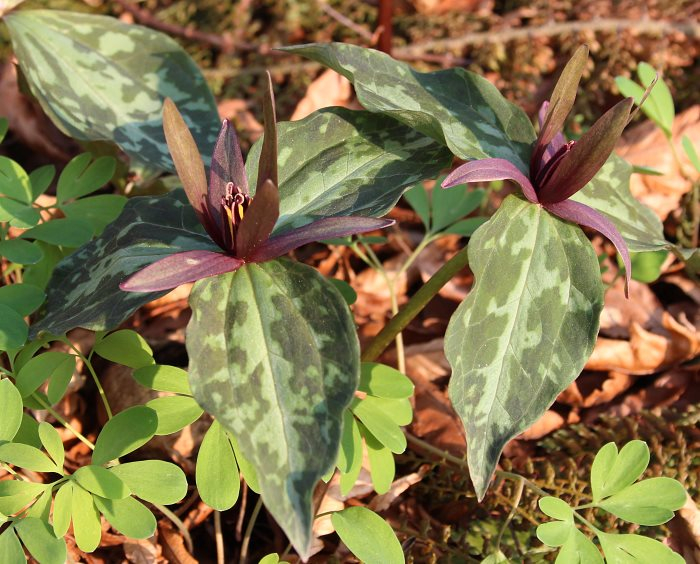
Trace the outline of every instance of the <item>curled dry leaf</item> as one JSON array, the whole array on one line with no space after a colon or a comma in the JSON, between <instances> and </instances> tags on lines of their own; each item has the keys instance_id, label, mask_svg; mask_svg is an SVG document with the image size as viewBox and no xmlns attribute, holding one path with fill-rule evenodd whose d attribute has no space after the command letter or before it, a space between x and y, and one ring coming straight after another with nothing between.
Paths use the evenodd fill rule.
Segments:
<instances>
[{"instance_id":1,"label":"curled dry leaf","mask_svg":"<svg viewBox=\"0 0 700 564\"><path fill-rule=\"evenodd\" d=\"M524 440L536 440L541 438L562 427L565 423L565 419L558 412L551 410L547 410L533 425L521 434L518 438Z\"/></svg>"},{"instance_id":2,"label":"curled dry leaf","mask_svg":"<svg viewBox=\"0 0 700 564\"><path fill-rule=\"evenodd\" d=\"M618 154L634 165L649 167L663 172L663 176L631 175L630 188L633 195L650 208L664 221L672 211L678 209L681 198L691 189L691 183L682 176L671 150L662 131L649 122L645 122L628 131L618 149ZM685 173L696 179L699 173L694 172L681 146L680 140L684 135L688 135L695 147L700 147L700 105L695 105L676 117L672 128L674 143Z\"/></svg>"},{"instance_id":3,"label":"curled dry leaf","mask_svg":"<svg viewBox=\"0 0 700 564\"><path fill-rule=\"evenodd\" d=\"M599 338L592 355L585 366L586 370L603 371L615 371L633 374L647 374L674 367L700 354L700 332L682 315L677 320L665 311L662 317L663 334L647 331L636 322L630 326L630 341Z\"/></svg>"},{"instance_id":4,"label":"curled dry leaf","mask_svg":"<svg viewBox=\"0 0 700 564\"><path fill-rule=\"evenodd\" d=\"M127 539L123 544L124 555L127 561L134 564L155 564L163 561L161 553L161 546L156 543L154 538L140 540L136 539Z\"/></svg>"},{"instance_id":5,"label":"curled dry leaf","mask_svg":"<svg viewBox=\"0 0 700 564\"><path fill-rule=\"evenodd\" d=\"M684 506L676 512L676 515L667 525L671 532L669 539L670 546L684 557L686 562L700 562L700 511L690 495L686 494L687 498Z\"/></svg>"},{"instance_id":6,"label":"curled dry leaf","mask_svg":"<svg viewBox=\"0 0 700 564\"><path fill-rule=\"evenodd\" d=\"M430 469L429 465L425 464L420 466L418 471L407 475L397 479L391 484L389 491L373 498L369 504L369 508L376 512L380 512L387 509L406 491L412 486L418 483L423 479Z\"/></svg>"},{"instance_id":7,"label":"curled dry leaf","mask_svg":"<svg viewBox=\"0 0 700 564\"><path fill-rule=\"evenodd\" d=\"M303 119L315 111L319 109L331 106L339 106L354 109L361 109L354 97L354 93L351 85L348 79L332 70L328 69L310 84L305 95L297 105L291 117L292 121Z\"/></svg>"},{"instance_id":8,"label":"curled dry leaf","mask_svg":"<svg viewBox=\"0 0 700 564\"><path fill-rule=\"evenodd\" d=\"M599 378L598 374L585 373L576 380L558 397L557 401L578 408L582 407L586 408L610 402L632 386L635 381L636 377L630 374L615 371L611 371L605 379L599 384L595 383Z\"/></svg>"},{"instance_id":9,"label":"curled dry leaf","mask_svg":"<svg viewBox=\"0 0 700 564\"><path fill-rule=\"evenodd\" d=\"M625 298L623 281L619 279L605 294L604 308L600 317L600 332L607 337L618 339L627 339L630 335L630 326L634 323L653 331L662 328L662 317L663 311L662 306L655 294L650 289L648 285L632 280L629 287L630 299Z\"/></svg>"},{"instance_id":10,"label":"curled dry leaf","mask_svg":"<svg viewBox=\"0 0 700 564\"><path fill-rule=\"evenodd\" d=\"M240 99L228 99L220 101L217 106L219 115L222 119L227 119L234 123L237 130L248 137L253 143L263 134L263 125L258 121L250 110L250 105L247 101Z\"/></svg>"}]
</instances>

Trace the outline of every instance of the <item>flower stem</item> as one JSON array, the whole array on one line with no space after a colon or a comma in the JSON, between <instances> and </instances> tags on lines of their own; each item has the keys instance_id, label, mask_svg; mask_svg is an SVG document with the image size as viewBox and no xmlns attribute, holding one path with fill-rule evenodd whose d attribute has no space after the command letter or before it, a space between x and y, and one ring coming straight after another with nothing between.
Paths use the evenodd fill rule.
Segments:
<instances>
[{"instance_id":1,"label":"flower stem","mask_svg":"<svg viewBox=\"0 0 700 564\"><path fill-rule=\"evenodd\" d=\"M362 354L362 360L368 362L375 361L402 330L406 328L409 324L424 308L447 282L463 268L468 265L468 251L466 246L444 264L416 293L372 340Z\"/></svg>"}]
</instances>

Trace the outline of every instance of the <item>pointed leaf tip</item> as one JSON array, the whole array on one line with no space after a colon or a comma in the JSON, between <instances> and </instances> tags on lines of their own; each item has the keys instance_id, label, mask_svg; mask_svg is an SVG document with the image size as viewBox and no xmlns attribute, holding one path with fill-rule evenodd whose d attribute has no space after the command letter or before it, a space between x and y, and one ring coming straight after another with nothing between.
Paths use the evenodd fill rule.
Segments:
<instances>
[{"instance_id":1,"label":"pointed leaf tip","mask_svg":"<svg viewBox=\"0 0 700 564\"><path fill-rule=\"evenodd\" d=\"M257 184L256 190L260 188L267 179L271 180L274 185L278 186L278 165L277 161L278 155L275 101L271 76L268 70L266 73L265 90L263 97L264 129L263 145L261 151Z\"/></svg>"},{"instance_id":2,"label":"pointed leaf tip","mask_svg":"<svg viewBox=\"0 0 700 564\"><path fill-rule=\"evenodd\" d=\"M249 193L247 178L241 150L235 129L228 119L224 119L217 139L212 157L209 186L207 197L208 206L215 221L219 224L221 220L221 202L226 193L226 186L231 181L242 190L245 195Z\"/></svg>"}]
</instances>

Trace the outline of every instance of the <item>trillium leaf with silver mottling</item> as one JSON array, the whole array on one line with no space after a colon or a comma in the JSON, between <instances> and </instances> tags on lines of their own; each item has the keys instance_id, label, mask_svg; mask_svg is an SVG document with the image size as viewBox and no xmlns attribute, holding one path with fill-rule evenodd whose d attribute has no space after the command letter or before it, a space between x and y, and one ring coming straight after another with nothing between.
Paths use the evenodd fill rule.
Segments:
<instances>
[{"instance_id":1,"label":"trillium leaf with silver mottling","mask_svg":"<svg viewBox=\"0 0 700 564\"><path fill-rule=\"evenodd\" d=\"M340 293L313 268L284 259L257 264L247 264L234 273L197 281L191 295L192 318L188 326L186 342L190 360L189 376L192 392L201 406L215 417L237 439L243 455L256 469L264 502L302 557L308 556L313 518L311 499L314 486L335 462L341 435L343 412L351 400L359 382L359 346L352 316Z\"/></svg>"}]
</instances>

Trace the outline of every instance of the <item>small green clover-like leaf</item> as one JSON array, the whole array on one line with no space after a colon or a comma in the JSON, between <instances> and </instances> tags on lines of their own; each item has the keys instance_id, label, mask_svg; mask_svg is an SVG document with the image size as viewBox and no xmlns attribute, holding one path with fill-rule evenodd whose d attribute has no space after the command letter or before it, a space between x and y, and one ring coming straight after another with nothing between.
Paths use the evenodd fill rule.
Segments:
<instances>
[{"instance_id":1,"label":"small green clover-like leaf","mask_svg":"<svg viewBox=\"0 0 700 564\"><path fill-rule=\"evenodd\" d=\"M574 529L572 533L566 541L561 547L558 555L555 564L603 564L604 561L598 549L593 542L577 529Z\"/></svg>"},{"instance_id":2,"label":"small green clover-like leaf","mask_svg":"<svg viewBox=\"0 0 700 564\"><path fill-rule=\"evenodd\" d=\"M436 232L442 231L467 216L479 207L484 199L486 192L485 190L469 188L465 186L459 187L454 187L448 190L440 188L441 180L437 180L435 186L432 191L432 209L433 219L431 231Z\"/></svg>"},{"instance_id":3,"label":"small green clover-like leaf","mask_svg":"<svg viewBox=\"0 0 700 564\"><path fill-rule=\"evenodd\" d=\"M23 413L19 430L13 439L14 442L26 444L33 446L39 449L43 448L38 432L38 423L36 419L27 413Z\"/></svg>"},{"instance_id":4,"label":"small green clover-like leaf","mask_svg":"<svg viewBox=\"0 0 700 564\"><path fill-rule=\"evenodd\" d=\"M5 443L0 445L0 460L7 463L29 470L37 472L48 472L62 474L62 470L45 454L35 447L19 443Z\"/></svg>"},{"instance_id":5,"label":"small green clover-like leaf","mask_svg":"<svg viewBox=\"0 0 700 564\"><path fill-rule=\"evenodd\" d=\"M24 398L29 396L39 388L40 385L48 379L57 381L57 387L65 389L73 374L76 366L76 359L74 355L58 351L48 351L34 357L29 360L18 372L16 381L18 389Z\"/></svg>"},{"instance_id":6,"label":"small green clover-like leaf","mask_svg":"<svg viewBox=\"0 0 700 564\"><path fill-rule=\"evenodd\" d=\"M360 425L360 429L366 445L372 481L375 491L380 494L388 492L395 476L395 461L392 451L386 447L369 432L364 426Z\"/></svg>"},{"instance_id":7,"label":"small green clover-like leaf","mask_svg":"<svg viewBox=\"0 0 700 564\"><path fill-rule=\"evenodd\" d=\"M122 365L137 369L154 363L152 350L145 340L133 330L120 330L111 333L97 343L94 348L94 352L103 358Z\"/></svg>"},{"instance_id":8,"label":"small green clover-like leaf","mask_svg":"<svg viewBox=\"0 0 700 564\"><path fill-rule=\"evenodd\" d=\"M187 480L185 474L179 466L168 462L157 460L145 460L120 464L112 467L108 470L122 480L135 496L152 503L167 505L176 503L182 500L187 493Z\"/></svg>"},{"instance_id":9,"label":"small green clover-like leaf","mask_svg":"<svg viewBox=\"0 0 700 564\"><path fill-rule=\"evenodd\" d=\"M683 149L694 168L700 173L700 158L692 142L688 136L684 135L681 142Z\"/></svg>"},{"instance_id":10,"label":"small green clover-like leaf","mask_svg":"<svg viewBox=\"0 0 700 564\"><path fill-rule=\"evenodd\" d=\"M6 351L19 348L26 342L28 335L28 327L22 316L13 309L0 303L0 351Z\"/></svg>"},{"instance_id":11,"label":"small green clover-like leaf","mask_svg":"<svg viewBox=\"0 0 700 564\"><path fill-rule=\"evenodd\" d=\"M33 170L29 175L33 199L35 200L48 189L55 176L56 170L55 165L45 165Z\"/></svg>"},{"instance_id":12,"label":"small green clover-like leaf","mask_svg":"<svg viewBox=\"0 0 700 564\"><path fill-rule=\"evenodd\" d=\"M45 298L43 290L30 284L22 283L18 283L0 287L0 303L13 309L21 315L26 316L32 313L41 306Z\"/></svg>"},{"instance_id":13,"label":"small green clover-like leaf","mask_svg":"<svg viewBox=\"0 0 700 564\"><path fill-rule=\"evenodd\" d=\"M101 465L132 452L147 443L155 434L158 424L157 414L151 409L145 406L134 406L119 413L106 423L97 439L92 457L93 464Z\"/></svg>"},{"instance_id":14,"label":"small green clover-like leaf","mask_svg":"<svg viewBox=\"0 0 700 564\"><path fill-rule=\"evenodd\" d=\"M72 482L68 481L63 484L58 490L55 496L53 511L53 521L52 521L54 532L56 537L63 537L67 532L69 528L71 520L72 506L73 486Z\"/></svg>"},{"instance_id":15,"label":"small green clover-like leaf","mask_svg":"<svg viewBox=\"0 0 700 564\"><path fill-rule=\"evenodd\" d=\"M223 510L231 508L237 502L240 486L240 479L233 448L224 429L218 422L214 421L202 440L197 459L196 474L196 481L200 496L205 503L214 509Z\"/></svg>"},{"instance_id":16,"label":"small green clover-like leaf","mask_svg":"<svg viewBox=\"0 0 700 564\"><path fill-rule=\"evenodd\" d=\"M542 512L548 516L558 520L573 522L574 517L573 514L573 510L567 503L560 499L551 496L542 498L537 502Z\"/></svg>"},{"instance_id":17,"label":"small green clover-like leaf","mask_svg":"<svg viewBox=\"0 0 700 564\"><path fill-rule=\"evenodd\" d=\"M37 518L42 520L48 522L53 499L51 488L47 488L35 501L23 516Z\"/></svg>"},{"instance_id":18,"label":"small green clover-like leaf","mask_svg":"<svg viewBox=\"0 0 700 564\"><path fill-rule=\"evenodd\" d=\"M15 532L15 527L11 526L3 531L0 535L0 561L9 564L26 564L26 559L24 551Z\"/></svg>"},{"instance_id":19,"label":"small green clover-like leaf","mask_svg":"<svg viewBox=\"0 0 700 564\"><path fill-rule=\"evenodd\" d=\"M60 218L42 223L22 233L21 237L24 239L29 239L41 241L54 245L75 248L80 246L91 240L93 235L93 229L90 223L81 219Z\"/></svg>"},{"instance_id":20,"label":"small green clover-like leaf","mask_svg":"<svg viewBox=\"0 0 700 564\"><path fill-rule=\"evenodd\" d=\"M38 433L43 446L56 465L58 469L63 469L65 455L62 441L60 435L52 425L44 421L39 424L38 429Z\"/></svg>"},{"instance_id":21,"label":"small green clover-like leaf","mask_svg":"<svg viewBox=\"0 0 700 564\"><path fill-rule=\"evenodd\" d=\"M686 491L678 481L665 477L655 477L633 484L597 503L598 506L620 518L637 524L651 526L663 524L673 518L674 512L682 507L686 500Z\"/></svg>"},{"instance_id":22,"label":"small green clover-like leaf","mask_svg":"<svg viewBox=\"0 0 700 564\"><path fill-rule=\"evenodd\" d=\"M11 515L19 511L44 492L49 486L42 484L20 480L4 480L0 482L0 513L7 515Z\"/></svg>"},{"instance_id":23,"label":"small green clover-like leaf","mask_svg":"<svg viewBox=\"0 0 700 564\"><path fill-rule=\"evenodd\" d=\"M9 127L9 123L7 119L3 117L0 117L0 141L1 143L4 139L4 138L7 133Z\"/></svg>"},{"instance_id":24,"label":"small green clover-like leaf","mask_svg":"<svg viewBox=\"0 0 700 564\"><path fill-rule=\"evenodd\" d=\"M597 453L591 468L591 486L594 503L606 497L621 491L635 482L648 466L650 457L648 446L643 441L634 440L627 443L618 454L616 445L612 442L605 445Z\"/></svg>"},{"instance_id":25,"label":"small green clover-like leaf","mask_svg":"<svg viewBox=\"0 0 700 564\"><path fill-rule=\"evenodd\" d=\"M57 188L57 199L60 204L64 204L70 200L79 198L95 191L106 184L114 175L116 168L116 161L113 157L107 156L98 157L94 161L91 153L83 153L75 157L66 165L58 179Z\"/></svg>"},{"instance_id":26,"label":"small green clover-like leaf","mask_svg":"<svg viewBox=\"0 0 700 564\"><path fill-rule=\"evenodd\" d=\"M0 382L0 413L3 415L0 418L0 442L7 441L12 441L19 429L23 418L23 407L21 394L9 379L3 378Z\"/></svg>"},{"instance_id":27,"label":"small green clover-like leaf","mask_svg":"<svg viewBox=\"0 0 700 564\"><path fill-rule=\"evenodd\" d=\"M100 235L108 225L117 219L127 202L127 198L121 195L109 194L104 194L95 196L84 198L59 206L61 210L67 218L82 220L88 222L92 227L94 236Z\"/></svg>"},{"instance_id":28,"label":"small green clover-like leaf","mask_svg":"<svg viewBox=\"0 0 700 564\"><path fill-rule=\"evenodd\" d=\"M36 518L28 517L16 522L15 527L20 538L27 549L37 562L44 564L64 564L67 557L67 550L65 542L63 538L56 538L52 529L48 523L43 520Z\"/></svg>"},{"instance_id":29,"label":"small green clover-like leaf","mask_svg":"<svg viewBox=\"0 0 700 564\"><path fill-rule=\"evenodd\" d=\"M0 156L0 193L24 204L32 204L33 198L29 176L23 168L15 161L4 156Z\"/></svg>"},{"instance_id":30,"label":"small green clover-like leaf","mask_svg":"<svg viewBox=\"0 0 700 564\"><path fill-rule=\"evenodd\" d=\"M369 564L403 564L405 560L401 545L390 525L376 513L367 508L357 506L344 509L331 515L331 521L340 538L358 559Z\"/></svg>"},{"instance_id":31,"label":"small green clover-like leaf","mask_svg":"<svg viewBox=\"0 0 700 564\"><path fill-rule=\"evenodd\" d=\"M133 371L132 377L143 386L156 391L169 392L186 395L191 395L187 372L183 369L172 366L151 364L137 369Z\"/></svg>"},{"instance_id":32,"label":"small green clover-like leaf","mask_svg":"<svg viewBox=\"0 0 700 564\"><path fill-rule=\"evenodd\" d=\"M10 198L0 197L0 222L8 222L13 227L24 229L28 229L37 225L41 221L41 216L38 209L29 204L19 202Z\"/></svg>"},{"instance_id":33,"label":"small green clover-like leaf","mask_svg":"<svg viewBox=\"0 0 700 564\"><path fill-rule=\"evenodd\" d=\"M122 499L128 496L132 493L126 484L118 476L118 475L103 467L94 465L80 467L73 475L73 479L84 489L98 496L109 499Z\"/></svg>"},{"instance_id":34,"label":"small green clover-like leaf","mask_svg":"<svg viewBox=\"0 0 700 564\"><path fill-rule=\"evenodd\" d=\"M203 414L203 410L192 397L175 395L156 398L146 403L146 406L152 409L156 412L158 419L158 425L155 435L168 435L178 432L198 419Z\"/></svg>"},{"instance_id":35,"label":"small green clover-like leaf","mask_svg":"<svg viewBox=\"0 0 700 564\"><path fill-rule=\"evenodd\" d=\"M368 396L364 399L360 399L356 398L351 405L351 410L355 416L359 419L378 441L395 453L403 453L407 445L405 436L400 428L391 417L374 405L372 396Z\"/></svg>"},{"instance_id":36,"label":"small green clover-like leaf","mask_svg":"<svg viewBox=\"0 0 700 564\"><path fill-rule=\"evenodd\" d=\"M144 539L152 536L156 529L156 520L152 512L140 502L132 497L127 497L120 499L110 499L94 496L93 500L97 508L114 529L129 538Z\"/></svg>"},{"instance_id":37,"label":"small green clover-like leaf","mask_svg":"<svg viewBox=\"0 0 700 564\"><path fill-rule=\"evenodd\" d=\"M383 398L404 399L413 396L414 387L413 382L403 374L397 370L386 365L375 363L363 362L361 368L359 390L371 395Z\"/></svg>"},{"instance_id":38,"label":"small green clover-like leaf","mask_svg":"<svg viewBox=\"0 0 700 564\"><path fill-rule=\"evenodd\" d=\"M431 208L430 199L427 191L423 183L420 183L411 188L404 193L404 198L418 215L425 226L426 231L429 231L431 226Z\"/></svg>"},{"instance_id":39,"label":"small green clover-like leaf","mask_svg":"<svg viewBox=\"0 0 700 564\"><path fill-rule=\"evenodd\" d=\"M260 494L261 490L258 477L257 472L249 460L244 456L236 439L230 432L226 432L233 449L239 469L239 472L246 482L249 488L254 492Z\"/></svg>"},{"instance_id":40,"label":"small green clover-like leaf","mask_svg":"<svg viewBox=\"0 0 700 564\"><path fill-rule=\"evenodd\" d=\"M34 243L18 238L0 241L0 256L3 256L11 262L23 265L28 265L35 264L42 260L44 254L39 246Z\"/></svg>"},{"instance_id":41,"label":"small green clover-like leaf","mask_svg":"<svg viewBox=\"0 0 700 564\"><path fill-rule=\"evenodd\" d=\"M660 542L647 537L630 534L610 534L598 531L597 535L603 549L607 564L646 564L652 562L656 564L684 564L685 560L682 556Z\"/></svg>"},{"instance_id":42,"label":"small green clover-like leaf","mask_svg":"<svg viewBox=\"0 0 700 564\"><path fill-rule=\"evenodd\" d=\"M552 547L558 547L564 545L576 528L572 520L560 521L552 521L540 524L537 528L536 533L538 539L546 545Z\"/></svg>"},{"instance_id":43,"label":"small green clover-like leaf","mask_svg":"<svg viewBox=\"0 0 700 564\"><path fill-rule=\"evenodd\" d=\"M362 436L358 425L355 418L349 410L345 410L343 418L343 432L341 436L341 440L338 457L337 466L342 474L354 473L356 479L362 465L363 449ZM348 492L343 488L343 494Z\"/></svg>"},{"instance_id":44,"label":"small green clover-like leaf","mask_svg":"<svg viewBox=\"0 0 700 564\"><path fill-rule=\"evenodd\" d=\"M99 545L102 533L101 529L100 514L93 500L93 496L79 485L73 484L71 513L73 525L73 529L76 543L81 550L88 553L93 552Z\"/></svg>"},{"instance_id":45,"label":"small green clover-like leaf","mask_svg":"<svg viewBox=\"0 0 700 564\"><path fill-rule=\"evenodd\" d=\"M481 561L481 564L499 564L508 563L509 561L505 555L499 550L498 551L489 555Z\"/></svg>"},{"instance_id":46,"label":"small green clover-like leaf","mask_svg":"<svg viewBox=\"0 0 700 564\"><path fill-rule=\"evenodd\" d=\"M669 255L668 251L660 250L662 251L653 251L637 253L630 253L631 257L632 271L632 278L640 282L648 284L657 280L661 274L661 268ZM621 269L625 269L621 260L618 254L618 264Z\"/></svg>"},{"instance_id":47,"label":"small green clover-like leaf","mask_svg":"<svg viewBox=\"0 0 700 564\"><path fill-rule=\"evenodd\" d=\"M277 553L270 553L262 558L257 564L289 564L285 561L282 561Z\"/></svg>"}]
</instances>

